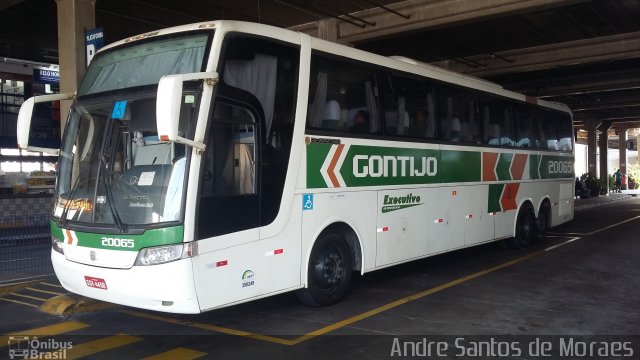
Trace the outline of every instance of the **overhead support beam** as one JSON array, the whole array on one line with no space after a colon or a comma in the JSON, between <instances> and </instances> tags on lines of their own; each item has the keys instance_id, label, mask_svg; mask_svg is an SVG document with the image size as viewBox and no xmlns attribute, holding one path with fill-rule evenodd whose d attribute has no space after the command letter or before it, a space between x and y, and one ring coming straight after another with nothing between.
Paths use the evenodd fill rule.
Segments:
<instances>
[{"instance_id":1,"label":"overhead support beam","mask_svg":"<svg viewBox=\"0 0 640 360\"><path fill-rule=\"evenodd\" d=\"M0 11L13 6L26 0L2 0L4 1L0 2Z\"/></svg>"},{"instance_id":2,"label":"overhead support beam","mask_svg":"<svg viewBox=\"0 0 640 360\"><path fill-rule=\"evenodd\" d=\"M640 107L640 93L636 92L635 94L613 94L610 96L598 98L592 100L585 103L572 106L572 111L575 112L596 110L629 108Z\"/></svg>"},{"instance_id":3,"label":"overhead support beam","mask_svg":"<svg viewBox=\"0 0 640 360\"><path fill-rule=\"evenodd\" d=\"M597 118L601 120L614 120L617 122L627 121L625 122L638 121L640 118L640 107L634 107L621 110L615 109L600 110L584 111L574 112L574 121L585 121L592 118Z\"/></svg>"},{"instance_id":4,"label":"overhead support beam","mask_svg":"<svg viewBox=\"0 0 640 360\"><path fill-rule=\"evenodd\" d=\"M353 43L393 36L398 34L461 24L473 21L479 21L491 18L508 16L551 8L560 7L587 1L588 0L477 0L471 1L449 0L434 1L414 0L408 0L381 7L370 3L373 8L349 14L375 24L375 26L360 27L343 21L339 22L337 42L344 43ZM292 27L289 29L317 36L318 32L318 22L313 22Z\"/></svg>"},{"instance_id":5,"label":"overhead support beam","mask_svg":"<svg viewBox=\"0 0 640 360\"><path fill-rule=\"evenodd\" d=\"M529 95L540 98L545 98L561 96L585 94L635 89L640 89L640 69L634 70L616 71L604 72L596 74L591 73L571 76L537 79L529 81L523 81L511 83L501 83L507 89L519 92L525 92Z\"/></svg>"},{"instance_id":6,"label":"overhead support beam","mask_svg":"<svg viewBox=\"0 0 640 360\"><path fill-rule=\"evenodd\" d=\"M496 55L513 61L507 62L497 57L489 55L481 55L467 58L483 65L473 67L451 60L436 62L432 64L458 72L484 77L511 73L543 70L563 66L636 58L640 57L640 32L634 32L623 34L587 39L501 52Z\"/></svg>"}]
</instances>

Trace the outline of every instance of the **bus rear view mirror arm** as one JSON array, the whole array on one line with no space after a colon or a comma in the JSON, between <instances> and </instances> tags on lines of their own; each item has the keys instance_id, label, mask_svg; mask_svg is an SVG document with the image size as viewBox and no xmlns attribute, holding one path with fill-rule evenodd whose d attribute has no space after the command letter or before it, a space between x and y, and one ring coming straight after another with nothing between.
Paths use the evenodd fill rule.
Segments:
<instances>
[{"instance_id":1,"label":"bus rear view mirror arm","mask_svg":"<svg viewBox=\"0 0 640 360\"><path fill-rule=\"evenodd\" d=\"M17 142L20 149L35 151L58 155L59 151L58 149L28 146L29 138L34 107L35 104L39 103L52 102L62 100L72 100L76 93L61 93L63 94L58 94L35 96L28 99L21 105L18 116L17 125Z\"/></svg>"},{"instance_id":2,"label":"bus rear view mirror arm","mask_svg":"<svg viewBox=\"0 0 640 360\"><path fill-rule=\"evenodd\" d=\"M171 141L191 146L201 151L205 150L205 144L181 137L178 132L181 106L183 94L183 84L185 81L204 80L205 86L215 86L219 79L218 72L202 72L186 74L166 75L161 78L158 87L156 110L157 129L160 140L165 141Z\"/></svg>"}]
</instances>

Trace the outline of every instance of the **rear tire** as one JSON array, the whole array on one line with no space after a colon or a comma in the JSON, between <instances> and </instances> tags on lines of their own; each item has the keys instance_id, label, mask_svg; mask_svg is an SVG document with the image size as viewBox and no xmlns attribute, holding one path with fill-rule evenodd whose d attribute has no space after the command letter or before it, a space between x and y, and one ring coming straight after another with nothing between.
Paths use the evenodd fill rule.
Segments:
<instances>
[{"instance_id":1,"label":"rear tire","mask_svg":"<svg viewBox=\"0 0 640 360\"><path fill-rule=\"evenodd\" d=\"M351 279L353 268L353 258L349 247L341 235L334 233L329 233L320 236L314 245L310 255L308 270L307 288L298 290L296 294L300 301L311 306L327 306L332 305L338 302L347 294Z\"/></svg>"},{"instance_id":2,"label":"rear tire","mask_svg":"<svg viewBox=\"0 0 640 360\"><path fill-rule=\"evenodd\" d=\"M536 233L534 237L534 242L541 242L545 240L547 231L549 227L550 213L550 208L547 202L544 202L541 207L539 211L538 217L536 219Z\"/></svg>"},{"instance_id":3,"label":"rear tire","mask_svg":"<svg viewBox=\"0 0 640 360\"><path fill-rule=\"evenodd\" d=\"M535 220L535 216L530 204L524 204L521 208L517 216L515 234L515 236L506 240L505 241L506 246L511 249L524 249L532 242L535 235L536 224Z\"/></svg>"}]
</instances>

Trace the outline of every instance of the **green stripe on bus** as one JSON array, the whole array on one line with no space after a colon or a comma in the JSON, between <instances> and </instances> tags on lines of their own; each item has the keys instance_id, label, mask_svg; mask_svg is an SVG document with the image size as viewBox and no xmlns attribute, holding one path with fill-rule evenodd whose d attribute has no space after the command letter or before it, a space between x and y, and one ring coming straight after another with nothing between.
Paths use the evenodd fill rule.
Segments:
<instances>
[{"instance_id":1,"label":"green stripe on bus","mask_svg":"<svg viewBox=\"0 0 640 360\"><path fill-rule=\"evenodd\" d=\"M501 203L501 197L505 184L489 184L488 209L488 213L497 212L502 212Z\"/></svg>"},{"instance_id":2,"label":"green stripe on bus","mask_svg":"<svg viewBox=\"0 0 640 360\"><path fill-rule=\"evenodd\" d=\"M61 229L57 227L56 223L54 221L50 221L50 225L51 233L52 237L59 241L63 241L64 237L63 233Z\"/></svg>"},{"instance_id":3,"label":"green stripe on bus","mask_svg":"<svg viewBox=\"0 0 640 360\"><path fill-rule=\"evenodd\" d=\"M540 160L541 164L539 168L541 178L546 179L574 178L575 174L574 169L574 161L573 157L561 156L546 155L542 155Z\"/></svg>"},{"instance_id":4,"label":"green stripe on bus","mask_svg":"<svg viewBox=\"0 0 640 360\"><path fill-rule=\"evenodd\" d=\"M496 167L496 174L498 180L511 180L510 168L513 157L513 154L507 153L500 153Z\"/></svg>"},{"instance_id":5,"label":"green stripe on bus","mask_svg":"<svg viewBox=\"0 0 640 360\"><path fill-rule=\"evenodd\" d=\"M460 182L474 182L481 181L481 177L482 153L473 151L453 151L443 150L440 155L441 161L438 168L438 172L440 177L440 181L445 183Z\"/></svg>"},{"instance_id":6,"label":"green stripe on bus","mask_svg":"<svg viewBox=\"0 0 640 360\"><path fill-rule=\"evenodd\" d=\"M78 241L77 245L79 246L102 249L129 251L137 251L143 248L162 245L177 244L183 242L184 236L184 225L146 230L142 235L118 234L103 234L74 231ZM55 222L51 222L52 235L59 241L64 241L63 230L58 227ZM130 248L128 244L133 245Z\"/></svg>"},{"instance_id":7,"label":"green stripe on bus","mask_svg":"<svg viewBox=\"0 0 640 360\"><path fill-rule=\"evenodd\" d=\"M482 152L475 151L424 149L337 144L311 143L306 145L307 169L307 188L353 187L424 184L478 182L482 180ZM573 157L530 154L528 174L526 167L520 177L532 179L550 179L573 178ZM512 181L511 168L515 153L503 152L498 155L496 166L496 181Z\"/></svg>"},{"instance_id":8,"label":"green stripe on bus","mask_svg":"<svg viewBox=\"0 0 640 360\"><path fill-rule=\"evenodd\" d=\"M529 158L529 163L530 179L540 179L539 169L541 156L539 155L530 155Z\"/></svg>"},{"instance_id":9,"label":"green stripe on bus","mask_svg":"<svg viewBox=\"0 0 640 360\"><path fill-rule=\"evenodd\" d=\"M331 148L331 144L307 144L307 188L326 188L327 186L321 175L320 170Z\"/></svg>"}]
</instances>

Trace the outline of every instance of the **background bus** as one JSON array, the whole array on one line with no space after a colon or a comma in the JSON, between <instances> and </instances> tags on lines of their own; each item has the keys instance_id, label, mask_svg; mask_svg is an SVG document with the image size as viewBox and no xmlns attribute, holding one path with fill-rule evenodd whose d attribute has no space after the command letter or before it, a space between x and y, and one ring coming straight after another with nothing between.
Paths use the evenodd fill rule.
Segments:
<instances>
[{"instance_id":1,"label":"background bus","mask_svg":"<svg viewBox=\"0 0 640 360\"><path fill-rule=\"evenodd\" d=\"M402 59L382 57L297 33L264 25L230 21L219 21L175 27L133 37L103 48L93 60L74 99L63 137L51 226L53 238L52 263L62 286L75 293L115 303L167 312L195 313L294 290L306 304L331 305L346 295L353 270L364 273L403 262L500 239L517 249L543 237L547 228L573 219L573 143L571 115L565 106L531 99L484 81ZM29 148L30 112L47 98L32 98L23 105L19 119L18 140L21 147Z\"/></svg>"}]
</instances>

